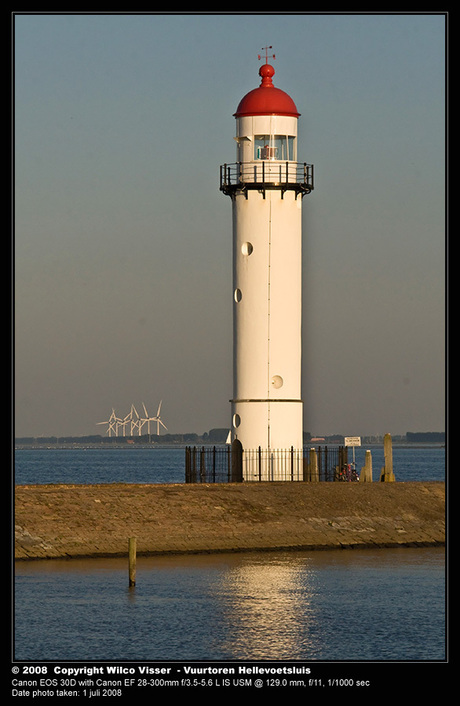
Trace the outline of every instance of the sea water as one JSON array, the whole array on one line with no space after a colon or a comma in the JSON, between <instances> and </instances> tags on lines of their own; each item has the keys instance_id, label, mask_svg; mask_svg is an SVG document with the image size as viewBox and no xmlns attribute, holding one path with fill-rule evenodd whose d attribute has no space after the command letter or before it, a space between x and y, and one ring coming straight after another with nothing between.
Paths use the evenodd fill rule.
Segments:
<instances>
[{"instance_id":1,"label":"sea water","mask_svg":"<svg viewBox=\"0 0 460 706\"><path fill-rule=\"evenodd\" d=\"M185 483L185 448L116 448L112 449L100 448L74 449L16 449L14 456L14 479L16 484L44 484L48 483L81 484L112 483L116 482L131 483ZM410 447L393 445L393 465L397 481L445 481L445 448L441 446ZM381 469L384 464L383 446L359 447L355 449L355 460L358 473L364 464L366 447L371 450L374 480L378 481ZM352 461L352 450L349 450L349 460Z\"/></svg>"},{"instance_id":2,"label":"sea water","mask_svg":"<svg viewBox=\"0 0 460 706\"><path fill-rule=\"evenodd\" d=\"M138 558L135 588L129 588L126 562L120 559L25 562L16 565L15 658L19 660L84 661L270 660L368 661L395 660L425 661L445 659L445 611L444 552L442 548L406 548L402 549L256 553L185 557Z\"/></svg>"}]
</instances>

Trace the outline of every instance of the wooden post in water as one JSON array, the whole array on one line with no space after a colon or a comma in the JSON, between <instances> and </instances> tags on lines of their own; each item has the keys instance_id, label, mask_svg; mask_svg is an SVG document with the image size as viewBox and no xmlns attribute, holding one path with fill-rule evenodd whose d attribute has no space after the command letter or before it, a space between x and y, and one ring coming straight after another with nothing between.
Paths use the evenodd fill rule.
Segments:
<instances>
[{"instance_id":1,"label":"wooden post in water","mask_svg":"<svg viewBox=\"0 0 460 706\"><path fill-rule=\"evenodd\" d=\"M136 583L136 537L130 537L128 543L129 565L129 586L134 587Z\"/></svg>"}]
</instances>

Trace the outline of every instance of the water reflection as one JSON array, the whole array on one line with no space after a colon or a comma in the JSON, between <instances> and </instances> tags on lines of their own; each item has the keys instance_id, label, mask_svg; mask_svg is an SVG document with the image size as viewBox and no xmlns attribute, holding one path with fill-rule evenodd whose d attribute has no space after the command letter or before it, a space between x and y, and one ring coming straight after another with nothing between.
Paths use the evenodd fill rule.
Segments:
<instances>
[{"instance_id":1,"label":"water reflection","mask_svg":"<svg viewBox=\"0 0 460 706\"><path fill-rule=\"evenodd\" d=\"M317 578L313 567L306 560L300 563L291 557L289 561L268 561L266 557L258 562L236 566L223 577L221 591L218 595L223 617L225 638L222 648L234 658L247 659L272 659L276 660L295 659L317 650L318 635L315 631L316 616L314 606Z\"/></svg>"},{"instance_id":2,"label":"water reflection","mask_svg":"<svg viewBox=\"0 0 460 706\"><path fill-rule=\"evenodd\" d=\"M362 551L300 552L145 558L138 557L136 588L129 589L127 559L20 562L16 567L15 659L38 660L299 660L413 660L444 659L444 549L399 549L395 550Z\"/></svg>"}]
</instances>

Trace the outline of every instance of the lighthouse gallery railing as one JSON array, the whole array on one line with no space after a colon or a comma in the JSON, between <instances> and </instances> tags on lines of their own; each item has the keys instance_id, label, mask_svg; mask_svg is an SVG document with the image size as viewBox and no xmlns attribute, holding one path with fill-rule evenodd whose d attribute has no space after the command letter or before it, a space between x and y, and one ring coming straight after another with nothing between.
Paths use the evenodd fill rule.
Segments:
<instances>
[{"instance_id":1,"label":"lighthouse gallery railing","mask_svg":"<svg viewBox=\"0 0 460 706\"><path fill-rule=\"evenodd\" d=\"M282 191L293 190L297 193L308 194L314 189L314 165L305 163L290 162L261 161L257 162L240 162L220 165L220 190L231 196L238 192L246 193L250 189L264 190L265 188L278 189Z\"/></svg>"}]
</instances>

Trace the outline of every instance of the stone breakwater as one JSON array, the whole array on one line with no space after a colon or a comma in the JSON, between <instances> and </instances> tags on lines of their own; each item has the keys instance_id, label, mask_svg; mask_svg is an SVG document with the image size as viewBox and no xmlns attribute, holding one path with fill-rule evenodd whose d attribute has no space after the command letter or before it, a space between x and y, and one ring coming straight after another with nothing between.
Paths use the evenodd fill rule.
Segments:
<instances>
[{"instance_id":1,"label":"stone breakwater","mask_svg":"<svg viewBox=\"0 0 460 706\"><path fill-rule=\"evenodd\" d=\"M443 545L445 541L445 484L441 482L383 483L280 483L189 485L108 484L104 485L37 485L17 486L15 492L15 559L22 560L61 558L127 556L129 537L137 537L137 555L200 553L290 549L324 549Z\"/></svg>"}]
</instances>

